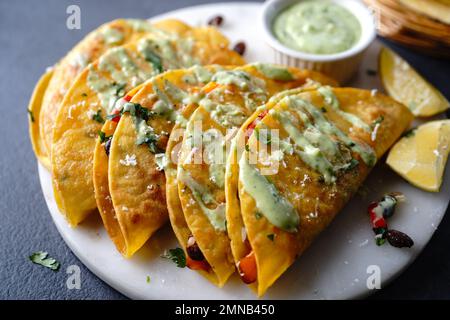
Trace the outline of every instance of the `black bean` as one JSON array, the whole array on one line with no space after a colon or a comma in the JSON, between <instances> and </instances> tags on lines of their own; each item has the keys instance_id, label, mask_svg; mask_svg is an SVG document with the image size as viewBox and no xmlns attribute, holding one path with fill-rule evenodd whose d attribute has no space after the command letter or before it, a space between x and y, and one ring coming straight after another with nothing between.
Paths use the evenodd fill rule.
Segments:
<instances>
[{"instance_id":1,"label":"black bean","mask_svg":"<svg viewBox=\"0 0 450 320\"><path fill-rule=\"evenodd\" d=\"M187 244L187 248L186 248L188 256L193 260L198 261L202 261L205 259L203 254L198 245L192 235L190 237Z\"/></svg>"},{"instance_id":2,"label":"black bean","mask_svg":"<svg viewBox=\"0 0 450 320\"><path fill-rule=\"evenodd\" d=\"M398 248L408 247L409 248L413 246L414 244L413 240L407 235L405 233L395 230L389 230L385 232L383 236L386 238L390 245L391 245Z\"/></svg>"},{"instance_id":3,"label":"black bean","mask_svg":"<svg viewBox=\"0 0 450 320\"><path fill-rule=\"evenodd\" d=\"M105 151L107 156L109 156L110 152L111 142L112 139L107 139L107 140L104 145Z\"/></svg>"},{"instance_id":4,"label":"black bean","mask_svg":"<svg viewBox=\"0 0 450 320\"><path fill-rule=\"evenodd\" d=\"M208 25L213 26L219 27L220 26L223 24L223 20L224 20L222 16L218 15L212 18L208 21Z\"/></svg>"},{"instance_id":5,"label":"black bean","mask_svg":"<svg viewBox=\"0 0 450 320\"><path fill-rule=\"evenodd\" d=\"M246 50L246 46L244 42L238 42L238 44L237 42L233 48L234 52L235 51L242 56L242 54L243 56Z\"/></svg>"}]
</instances>

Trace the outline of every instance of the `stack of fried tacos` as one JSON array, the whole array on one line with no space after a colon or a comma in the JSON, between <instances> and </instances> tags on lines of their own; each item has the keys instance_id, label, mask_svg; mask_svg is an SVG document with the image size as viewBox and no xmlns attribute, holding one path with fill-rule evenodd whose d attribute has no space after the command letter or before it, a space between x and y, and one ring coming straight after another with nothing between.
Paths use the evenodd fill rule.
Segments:
<instances>
[{"instance_id":1,"label":"stack of fried tacos","mask_svg":"<svg viewBox=\"0 0 450 320\"><path fill-rule=\"evenodd\" d=\"M129 93L117 107L115 115L102 127L102 134L105 138L97 141L94 160L94 176L95 194L99 210L109 234L119 250L126 256L130 256L143 245L148 238L167 220L167 211L163 165L164 151L169 134L176 123L183 120L183 111L194 106L199 89L210 79L212 73L225 67L216 65L205 67L196 66L187 69L168 71L152 78L138 89L135 94Z\"/></svg>"},{"instance_id":2,"label":"stack of fried tacos","mask_svg":"<svg viewBox=\"0 0 450 320\"><path fill-rule=\"evenodd\" d=\"M97 209L108 233L120 254L130 258L168 219L185 254L188 267L199 272L220 288L237 269L244 282L262 296L331 221L356 191L377 161L409 125L413 117L406 107L382 95L352 88L337 88L334 80L315 72L262 63L243 65L245 60L237 53L228 49L228 40L214 28L206 27L193 28L176 20L165 20L154 24L138 20L116 20L101 27L89 35L38 82L29 105L35 121L30 121L30 132L36 156L51 171L56 202L70 225L76 226Z\"/></svg>"}]
</instances>

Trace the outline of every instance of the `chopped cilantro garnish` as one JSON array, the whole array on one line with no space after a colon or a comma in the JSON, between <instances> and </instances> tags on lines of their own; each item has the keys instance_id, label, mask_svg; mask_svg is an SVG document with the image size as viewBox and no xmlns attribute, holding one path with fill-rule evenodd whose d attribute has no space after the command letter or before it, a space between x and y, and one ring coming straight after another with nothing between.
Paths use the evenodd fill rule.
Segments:
<instances>
[{"instance_id":1,"label":"chopped cilantro garnish","mask_svg":"<svg viewBox=\"0 0 450 320\"><path fill-rule=\"evenodd\" d=\"M148 283L152 282L151 281L151 277L148 275L147 274L146 281Z\"/></svg>"},{"instance_id":2,"label":"chopped cilantro garnish","mask_svg":"<svg viewBox=\"0 0 450 320\"><path fill-rule=\"evenodd\" d=\"M386 241L387 240L381 237L375 237L375 241L377 246L383 246L381 245L385 244Z\"/></svg>"},{"instance_id":3,"label":"chopped cilantro garnish","mask_svg":"<svg viewBox=\"0 0 450 320\"><path fill-rule=\"evenodd\" d=\"M83 97L87 97L87 94L86 93L82 93L81 96Z\"/></svg>"},{"instance_id":4,"label":"chopped cilantro garnish","mask_svg":"<svg viewBox=\"0 0 450 320\"><path fill-rule=\"evenodd\" d=\"M165 151L159 147L158 144L159 138L157 134L150 132L142 139L138 142L138 145L145 144L148 146L150 151L155 154L160 153Z\"/></svg>"},{"instance_id":5,"label":"chopped cilantro garnish","mask_svg":"<svg viewBox=\"0 0 450 320\"><path fill-rule=\"evenodd\" d=\"M358 166L359 165L359 161L353 158L352 157L351 161L350 161L345 169L346 171L347 169L347 171L352 169Z\"/></svg>"},{"instance_id":6,"label":"chopped cilantro garnish","mask_svg":"<svg viewBox=\"0 0 450 320\"><path fill-rule=\"evenodd\" d=\"M155 116L155 112L148 109L137 103L128 103L134 105L130 108L121 110L121 114L128 112L134 117L138 120L142 120L147 121ZM153 132L154 131L149 131L143 136L138 139L137 143L138 145L147 144L149 148L152 153L160 153L165 151L159 147L158 144L159 139L159 135Z\"/></svg>"},{"instance_id":7,"label":"chopped cilantro garnish","mask_svg":"<svg viewBox=\"0 0 450 320\"><path fill-rule=\"evenodd\" d=\"M27 109L27 111L29 115L30 121L34 123L35 121L35 119L33 113L30 109Z\"/></svg>"},{"instance_id":8,"label":"chopped cilantro garnish","mask_svg":"<svg viewBox=\"0 0 450 320\"><path fill-rule=\"evenodd\" d=\"M98 131L99 138L100 142L101 143L105 142L106 138L106 134L102 131Z\"/></svg>"},{"instance_id":9,"label":"chopped cilantro garnish","mask_svg":"<svg viewBox=\"0 0 450 320\"><path fill-rule=\"evenodd\" d=\"M269 240L274 241L275 235L276 234L268 234L267 237Z\"/></svg>"},{"instance_id":10,"label":"chopped cilantro garnish","mask_svg":"<svg viewBox=\"0 0 450 320\"><path fill-rule=\"evenodd\" d=\"M124 109L121 110L121 114L123 114L127 112L129 112L131 115L144 120L147 121L155 116L155 112L148 109L137 103L128 102L134 106L129 110L131 111L127 111Z\"/></svg>"},{"instance_id":11,"label":"chopped cilantro garnish","mask_svg":"<svg viewBox=\"0 0 450 320\"><path fill-rule=\"evenodd\" d=\"M184 268L186 265L186 257L184 251L180 248L176 248L174 249L170 249L165 251L165 252L161 257L172 260L179 268Z\"/></svg>"},{"instance_id":12,"label":"chopped cilantro garnish","mask_svg":"<svg viewBox=\"0 0 450 320\"><path fill-rule=\"evenodd\" d=\"M98 132L100 143L103 143L111 139L113 137L111 136L106 136L106 134L102 131L98 131Z\"/></svg>"},{"instance_id":13,"label":"chopped cilantro garnish","mask_svg":"<svg viewBox=\"0 0 450 320\"><path fill-rule=\"evenodd\" d=\"M54 271L58 271L60 266L60 263L53 258L49 257L47 252L39 251L38 251L29 256L29 258L33 263L41 265L45 267L49 268Z\"/></svg>"},{"instance_id":14,"label":"chopped cilantro garnish","mask_svg":"<svg viewBox=\"0 0 450 320\"><path fill-rule=\"evenodd\" d=\"M248 144L245 145L245 150L248 151L250 150L250 148Z\"/></svg>"},{"instance_id":15,"label":"chopped cilantro garnish","mask_svg":"<svg viewBox=\"0 0 450 320\"><path fill-rule=\"evenodd\" d=\"M163 71L162 61L160 57L152 51L151 50L147 50L146 52L145 50L145 59L151 63L153 67L158 73L162 73L164 70Z\"/></svg>"},{"instance_id":16,"label":"chopped cilantro garnish","mask_svg":"<svg viewBox=\"0 0 450 320\"><path fill-rule=\"evenodd\" d=\"M262 216L262 214L261 213L257 211L256 213L255 211L255 217L258 221Z\"/></svg>"},{"instance_id":17,"label":"chopped cilantro garnish","mask_svg":"<svg viewBox=\"0 0 450 320\"><path fill-rule=\"evenodd\" d=\"M93 115L92 119L99 123L102 123L102 125L105 121L101 115L101 110L98 110L96 114Z\"/></svg>"}]
</instances>

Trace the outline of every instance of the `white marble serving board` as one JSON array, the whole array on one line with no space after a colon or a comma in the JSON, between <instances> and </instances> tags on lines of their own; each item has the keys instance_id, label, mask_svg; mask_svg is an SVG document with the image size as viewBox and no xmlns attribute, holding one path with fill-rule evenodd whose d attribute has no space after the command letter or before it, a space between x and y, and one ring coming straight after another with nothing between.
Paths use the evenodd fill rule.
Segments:
<instances>
[{"instance_id":1,"label":"white marble serving board","mask_svg":"<svg viewBox=\"0 0 450 320\"><path fill-rule=\"evenodd\" d=\"M381 287L385 286L412 262L425 246L438 226L448 206L450 195L450 170L447 170L441 193L428 193L411 186L387 167L382 159L371 174L364 187L365 195L356 195L330 226L307 251L276 283L265 295L263 299L346 299L363 297L373 292L365 285L369 276L367 271L370 266L377 266L381 273ZM70 248L89 269L108 284L130 298L143 299L252 299L256 298L252 291L241 282L236 275L221 290L190 269L181 269L169 260L160 257L164 250L178 245L169 224L161 230L131 259L125 259L116 250L103 227L98 215L92 217L75 229L70 228L58 210L53 196L50 173L39 164L39 174L43 192L55 225ZM233 42L243 41L247 44L246 59L250 62L255 61L272 62L271 51L263 41L258 25L261 4L244 2L196 6L170 12L151 19L178 18L192 25L203 25L212 17L218 14L223 16L225 22L221 29ZM390 227L406 232L414 239L415 245L410 249L399 249L386 245L378 248L375 244L367 211L368 202L379 199L385 192L400 191L406 195L407 201L398 205L395 216L389 220ZM377 57L380 43L376 42L369 49L358 76L352 86L369 89L380 89L378 77L365 74L367 69L377 69ZM146 280L148 275L151 279L149 284Z\"/></svg>"}]
</instances>

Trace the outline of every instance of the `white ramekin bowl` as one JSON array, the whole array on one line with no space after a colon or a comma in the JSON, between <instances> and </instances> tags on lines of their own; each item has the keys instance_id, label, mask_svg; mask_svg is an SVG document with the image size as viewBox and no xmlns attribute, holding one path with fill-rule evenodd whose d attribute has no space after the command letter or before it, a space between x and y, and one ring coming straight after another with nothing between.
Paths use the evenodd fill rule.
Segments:
<instances>
[{"instance_id":1,"label":"white ramekin bowl","mask_svg":"<svg viewBox=\"0 0 450 320\"><path fill-rule=\"evenodd\" d=\"M360 0L331 0L347 9L359 20L361 27L361 36L358 42L348 50L334 54L314 54L301 52L285 46L274 36L272 29L273 20L280 12L289 6L305 0L267 0L263 7L261 16L262 28L265 40L274 52L275 63L285 65L292 66L304 69L309 69L321 72L332 77L343 84L349 81L358 69L360 63L367 48L373 41L376 36L376 28L374 19L370 10Z\"/></svg>"}]
</instances>

